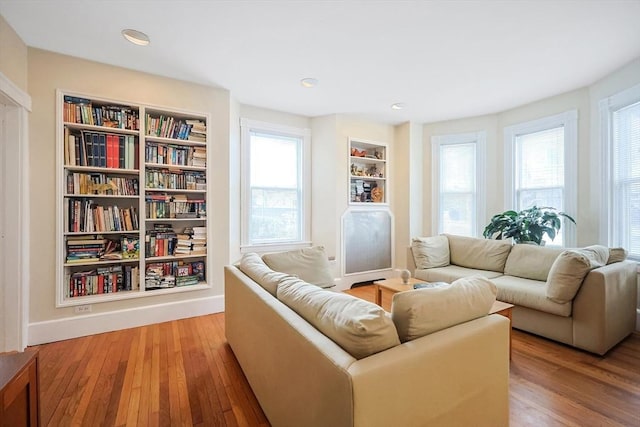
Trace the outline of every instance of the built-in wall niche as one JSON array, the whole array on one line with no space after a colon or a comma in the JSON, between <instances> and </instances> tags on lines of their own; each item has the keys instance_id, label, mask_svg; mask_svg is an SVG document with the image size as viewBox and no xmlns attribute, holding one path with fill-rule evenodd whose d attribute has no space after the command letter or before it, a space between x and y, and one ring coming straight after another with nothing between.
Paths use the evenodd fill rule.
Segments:
<instances>
[{"instance_id":1,"label":"built-in wall niche","mask_svg":"<svg viewBox=\"0 0 640 427\"><path fill-rule=\"evenodd\" d=\"M387 145L383 143L375 142L349 137L349 203L357 205L362 204L388 204L388 178L389 168L388 157L389 151Z\"/></svg>"}]
</instances>

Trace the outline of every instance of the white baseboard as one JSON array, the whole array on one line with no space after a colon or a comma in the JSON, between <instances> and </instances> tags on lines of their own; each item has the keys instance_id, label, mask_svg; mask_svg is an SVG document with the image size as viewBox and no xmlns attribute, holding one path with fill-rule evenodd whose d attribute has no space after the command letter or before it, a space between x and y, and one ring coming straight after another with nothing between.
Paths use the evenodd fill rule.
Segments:
<instances>
[{"instance_id":1,"label":"white baseboard","mask_svg":"<svg viewBox=\"0 0 640 427\"><path fill-rule=\"evenodd\" d=\"M224 312L224 295L215 296L127 309L108 312L74 316L47 321L30 323L28 329L28 345L35 345L107 332L203 315Z\"/></svg>"}]
</instances>

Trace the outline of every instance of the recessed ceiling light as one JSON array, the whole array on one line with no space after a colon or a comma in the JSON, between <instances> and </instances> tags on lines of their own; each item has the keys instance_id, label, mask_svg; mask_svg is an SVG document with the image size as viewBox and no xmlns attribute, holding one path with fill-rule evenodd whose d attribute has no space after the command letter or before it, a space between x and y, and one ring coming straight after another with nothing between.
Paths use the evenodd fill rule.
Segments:
<instances>
[{"instance_id":1,"label":"recessed ceiling light","mask_svg":"<svg viewBox=\"0 0 640 427\"><path fill-rule=\"evenodd\" d=\"M144 46L149 45L150 41L149 37L144 33L133 29L125 29L121 32L125 39L126 39L130 42L137 45Z\"/></svg>"},{"instance_id":2,"label":"recessed ceiling light","mask_svg":"<svg viewBox=\"0 0 640 427\"><path fill-rule=\"evenodd\" d=\"M405 104L403 103L395 103L391 105L391 109L396 110L402 110L405 106Z\"/></svg>"},{"instance_id":3,"label":"recessed ceiling light","mask_svg":"<svg viewBox=\"0 0 640 427\"><path fill-rule=\"evenodd\" d=\"M312 88L314 87L318 84L318 80L315 78L302 78L300 82L303 87L308 88Z\"/></svg>"}]
</instances>

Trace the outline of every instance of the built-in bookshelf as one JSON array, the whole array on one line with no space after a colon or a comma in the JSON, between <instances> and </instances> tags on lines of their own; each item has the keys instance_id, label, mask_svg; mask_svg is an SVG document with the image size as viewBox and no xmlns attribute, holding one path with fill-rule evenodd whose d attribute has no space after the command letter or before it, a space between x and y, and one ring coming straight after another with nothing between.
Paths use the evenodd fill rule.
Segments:
<instances>
[{"instance_id":1,"label":"built-in bookshelf","mask_svg":"<svg viewBox=\"0 0 640 427\"><path fill-rule=\"evenodd\" d=\"M79 305L172 292L207 288L207 185L209 170L207 164L209 115L61 91L57 92L58 109L57 166L58 174L57 268L57 306Z\"/></svg>"},{"instance_id":2,"label":"built-in bookshelf","mask_svg":"<svg viewBox=\"0 0 640 427\"><path fill-rule=\"evenodd\" d=\"M388 149L387 144L351 138L349 138L349 162L350 166L349 177L349 203L358 205L371 204L388 204Z\"/></svg>"}]
</instances>

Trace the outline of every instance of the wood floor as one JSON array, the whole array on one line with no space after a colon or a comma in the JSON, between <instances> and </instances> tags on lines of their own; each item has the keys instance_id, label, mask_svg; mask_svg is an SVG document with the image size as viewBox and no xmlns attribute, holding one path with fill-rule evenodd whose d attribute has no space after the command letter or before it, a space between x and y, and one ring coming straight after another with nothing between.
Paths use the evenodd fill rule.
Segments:
<instances>
[{"instance_id":1,"label":"wood floor","mask_svg":"<svg viewBox=\"0 0 640 427\"><path fill-rule=\"evenodd\" d=\"M43 426L265 426L269 425L224 337L224 313L211 315L97 335L39 346L40 358L41 421ZM640 426L640 333L633 334L602 358L514 330L510 382L510 426ZM373 301L374 297L372 286L349 291L357 296ZM383 295L383 306L389 306L389 295Z\"/></svg>"}]
</instances>

